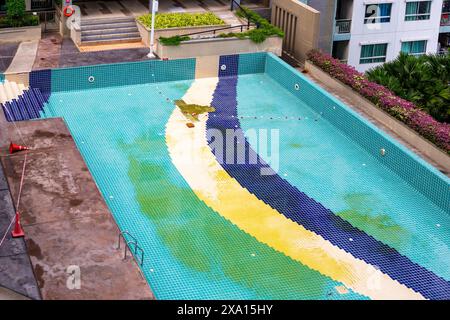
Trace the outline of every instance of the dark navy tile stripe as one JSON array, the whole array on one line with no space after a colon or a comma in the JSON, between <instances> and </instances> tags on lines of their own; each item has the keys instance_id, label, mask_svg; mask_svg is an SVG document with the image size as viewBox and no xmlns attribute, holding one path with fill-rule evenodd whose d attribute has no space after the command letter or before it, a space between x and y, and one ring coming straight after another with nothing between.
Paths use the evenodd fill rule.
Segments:
<instances>
[{"instance_id":1,"label":"dark navy tile stripe","mask_svg":"<svg viewBox=\"0 0 450 320\"><path fill-rule=\"evenodd\" d=\"M392 248L353 226L316 201L310 198L278 175L261 176L260 169L267 166L258 156L258 164L222 164L223 168L245 188L267 204L285 216L326 239L335 245L370 264L379 268L382 272L419 293L429 299L450 299L450 283L427 269L415 263ZM215 117L209 117L206 128L215 128L221 130L240 128L240 123L237 117L237 106L238 56L221 56L219 66L226 65L226 70L219 69L219 81L214 94L212 104L216 109ZM246 140L246 149L250 152L255 153Z\"/></svg>"},{"instance_id":2,"label":"dark navy tile stripe","mask_svg":"<svg viewBox=\"0 0 450 320\"><path fill-rule=\"evenodd\" d=\"M41 117L39 111L43 111L44 106L47 100L42 95L39 89L36 88L34 89L30 87L29 89L25 90L18 98L6 103L1 105L3 111L8 122L17 121L36 119ZM48 97L50 96L48 93Z\"/></svg>"}]
</instances>

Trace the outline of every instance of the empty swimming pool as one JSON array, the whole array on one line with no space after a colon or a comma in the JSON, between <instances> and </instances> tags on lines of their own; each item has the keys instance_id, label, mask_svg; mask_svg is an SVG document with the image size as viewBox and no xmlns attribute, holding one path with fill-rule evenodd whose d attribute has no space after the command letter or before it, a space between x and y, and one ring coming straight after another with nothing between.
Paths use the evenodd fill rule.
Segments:
<instances>
[{"instance_id":1,"label":"empty swimming pool","mask_svg":"<svg viewBox=\"0 0 450 320\"><path fill-rule=\"evenodd\" d=\"M450 298L450 180L270 53L219 57L216 77L195 79L196 59L97 66L36 72L30 84L40 88L46 101L39 116L64 118L118 225L135 236L146 253L142 271L158 299L446 299ZM256 162L232 163L223 160L208 132L223 132L242 129L246 139L239 141ZM279 131L279 160L277 165L248 134L261 129ZM191 119L174 104L177 99L191 105L214 107L215 111L196 114ZM268 175L261 175L261 169L270 165L276 170Z\"/></svg>"}]
</instances>

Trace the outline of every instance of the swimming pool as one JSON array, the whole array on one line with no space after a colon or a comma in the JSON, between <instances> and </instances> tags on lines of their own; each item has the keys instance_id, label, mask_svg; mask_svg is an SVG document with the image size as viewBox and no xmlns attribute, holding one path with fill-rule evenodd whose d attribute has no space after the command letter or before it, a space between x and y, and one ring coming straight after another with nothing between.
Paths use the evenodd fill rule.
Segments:
<instances>
[{"instance_id":1,"label":"swimming pool","mask_svg":"<svg viewBox=\"0 0 450 320\"><path fill-rule=\"evenodd\" d=\"M158 299L366 299L405 298L450 299L450 180L270 53L219 57L217 77L195 79L196 59L145 62L42 71L31 74L30 84L41 90L46 102L40 116L64 118L118 225L135 236L146 253L142 271ZM242 142L259 161L255 163L223 163L207 133L209 128L222 132L241 128L247 133L254 129L279 129L279 168L274 175L260 175L261 170L271 159L258 156L258 146L253 144L250 135ZM201 115L193 128L186 127L186 118L174 104L177 99L193 104L214 106L215 112Z\"/></svg>"}]
</instances>

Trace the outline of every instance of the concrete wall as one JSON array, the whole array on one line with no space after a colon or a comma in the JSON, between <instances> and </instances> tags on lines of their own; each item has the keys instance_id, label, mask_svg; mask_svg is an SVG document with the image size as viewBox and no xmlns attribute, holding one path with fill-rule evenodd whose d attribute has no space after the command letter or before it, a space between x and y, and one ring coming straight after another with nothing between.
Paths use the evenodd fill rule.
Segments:
<instances>
[{"instance_id":1,"label":"concrete wall","mask_svg":"<svg viewBox=\"0 0 450 320\"><path fill-rule=\"evenodd\" d=\"M156 54L162 59L176 59L196 57L207 56L215 56L257 52L271 52L279 56L282 54L282 38L274 36L266 39L263 43L257 44L249 39L227 38L197 39L183 42L179 45L175 46L167 46L159 44L156 50Z\"/></svg>"},{"instance_id":2,"label":"concrete wall","mask_svg":"<svg viewBox=\"0 0 450 320\"><path fill-rule=\"evenodd\" d=\"M179 28L159 29L155 30L155 40L161 37L171 37L177 35L182 35L196 32L200 32L213 30L221 28L229 27L229 24L225 24L223 25L200 26L186 27ZM150 45L150 29L143 25L141 22L137 21L137 25L143 42L148 46ZM230 30L224 30L228 32ZM209 34L204 34L207 35Z\"/></svg>"},{"instance_id":3,"label":"concrete wall","mask_svg":"<svg viewBox=\"0 0 450 320\"><path fill-rule=\"evenodd\" d=\"M423 154L442 167L446 172L450 172L450 157L433 144L421 136L416 132L398 120L379 108L344 84L338 80L330 76L312 63L306 60L305 68L312 76L329 85L341 95L358 102L354 104L355 108L373 118L389 129L396 133L403 140L413 146Z\"/></svg>"},{"instance_id":4,"label":"concrete wall","mask_svg":"<svg viewBox=\"0 0 450 320\"><path fill-rule=\"evenodd\" d=\"M315 9L320 12L320 26L318 47L324 52L331 54L332 49L334 26L334 22L336 6L336 0L308 0L307 3L309 6ZM351 17L351 10L349 14Z\"/></svg>"},{"instance_id":5,"label":"concrete wall","mask_svg":"<svg viewBox=\"0 0 450 320\"><path fill-rule=\"evenodd\" d=\"M318 47L320 30L320 13L316 10L296 0L273 0L272 5L272 15L271 22L282 29L285 33L285 37L283 43L283 51L285 51L291 55L296 59L302 61L306 59L306 53L310 50Z\"/></svg>"},{"instance_id":6,"label":"concrete wall","mask_svg":"<svg viewBox=\"0 0 450 320\"><path fill-rule=\"evenodd\" d=\"M371 1L369 3L392 2L391 19L389 23L364 24L365 10L365 6L369 2L362 0L354 0L351 33L348 61L349 64L356 67L359 71L364 72L380 64L381 63L365 64L359 64L361 50L361 46L367 44L388 43L386 61L394 60L401 51L401 44L405 41L410 41L427 40L427 53L437 53L440 22L442 7L442 0L433 0L431 3L431 15L429 20L409 21L405 21L406 1Z\"/></svg>"},{"instance_id":7,"label":"concrete wall","mask_svg":"<svg viewBox=\"0 0 450 320\"><path fill-rule=\"evenodd\" d=\"M21 42L26 41L41 40L41 25L37 26L26 27L14 28L4 28L0 29L0 43L13 42Z\"/></svg>"}]
</instances>

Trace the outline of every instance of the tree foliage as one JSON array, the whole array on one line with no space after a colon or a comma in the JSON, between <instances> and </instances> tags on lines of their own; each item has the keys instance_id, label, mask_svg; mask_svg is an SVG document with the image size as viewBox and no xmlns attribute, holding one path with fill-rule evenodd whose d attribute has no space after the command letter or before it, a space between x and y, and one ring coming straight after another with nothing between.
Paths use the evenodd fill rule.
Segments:
<instances>
[{"instance_id":1,"label":"tree foliage","mask_svg":"<svg viewBox=\"0 0 450 320\"><path fill-rule=\"evenodd\" d=\"M450 55L425 55L417 57L403 53L401 53L397 59L391 62L386 63L367 72L367 75L369 79L387 87L397 95L416 104L420 108L428 113L438 121L450 123Z\"/></svg>"}]
</instances>

